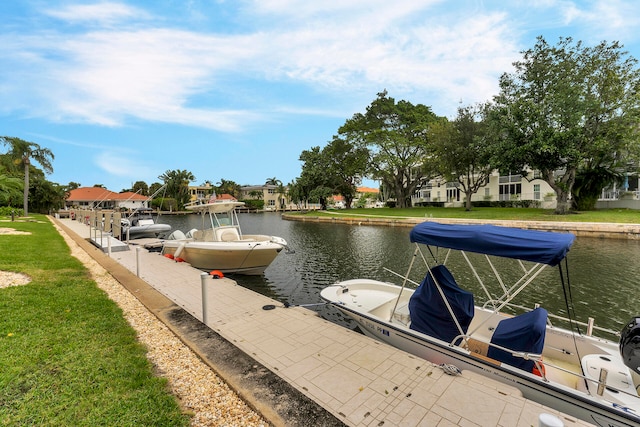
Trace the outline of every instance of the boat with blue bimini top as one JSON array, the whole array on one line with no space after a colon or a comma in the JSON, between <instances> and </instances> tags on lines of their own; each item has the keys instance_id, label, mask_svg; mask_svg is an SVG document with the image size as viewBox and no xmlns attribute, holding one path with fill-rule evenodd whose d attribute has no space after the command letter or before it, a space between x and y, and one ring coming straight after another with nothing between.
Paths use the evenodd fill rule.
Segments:
<instances>
[{"instance_id":1,"label":"boat with blue bimini top","mask_svg":"<svg viewBox=\"0 0 640 427\"><path fill-rule=\"evenodd\" d=\"M403 280L401 285L370 279L351 279L322 289L321 297L353 320L365 334L437 364L450 368L453 372L469 370L520 388L524 397L599 426L615 427L640 425L640 316L631 319L619 333L594 326L594 321L580 322L575 319L566 257L575 239L573 234L520 229L488 225L457 225L426 222L414 226L409 236L415 248L407 274L394 273ZM558 270L568 315L564 317L553 315L540 305L528 308L516 304L516 298L534 283L547 282L549 268ZM476 282L479 296L460 286L447 265L466 266L459 276ZM427 273L421 283L410 280L410 271L421 264ZM600 335L620 336L617 341L596 336L594 330ZM485 300L481 306L476 298Z\"/></svg>"},{"instance_id":2,"label":"boat with blue bimini top","mask_svg":"<svg viewBox=\"0 0 640 427\"><path fill-rule=\"evenodd\" d=\"M285 240L279 236L242 234L236 210L244 206L244 202L240 202L228 200L211 200L207 202L196 202L186 205L186 209L199 213L202 217L202 228L189 230L185 233L177 229L163 241L162 252L164 256L189 263L192 267L203 270L215 270L224 273L234 273L248 275L261 275L283 249L291 252Z\"/></svg>"}]
</instances>

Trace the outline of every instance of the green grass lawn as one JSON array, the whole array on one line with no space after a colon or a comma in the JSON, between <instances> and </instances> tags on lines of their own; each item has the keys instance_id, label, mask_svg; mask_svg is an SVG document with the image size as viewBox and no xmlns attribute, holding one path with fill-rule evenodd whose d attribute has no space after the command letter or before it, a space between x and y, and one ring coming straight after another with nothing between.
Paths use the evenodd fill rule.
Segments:
<instances>
[{"instance_id":1,"label":"green grass lawn","mask_svg":"<svg viewBox=\"0 0 640 427\"><path fill-rule=\"evenodd\" d=\"M188 426L189 418L181 410L175 397L169 392L165 379L155 376L144 347L138 343L135 332L126 321L121 310L91 279L87 270L71 253L62 237L43 215L33 215L37 222L0 222L0 226L32 233L28 235L0 235L0 269L29 275L33 279L28 285L0 288L0 425L23 426Z\"/></svg>"},{"instance_id":2,"label":"green grass lawn","mask_svg":"<svg viewBox=\"0 0 640 427\"><path fill-rule=\"evenodd\" d=\"M622 223L640 223L640 211L624 209L617 209L577 212L566 215L556 215L553 210L530 208L475 208L470 211L466 211L462 208L415 207L406 209L392 208L378 208L320 211L311 211L301 214L312 216L333 216L337 215L354 216L399 217L460 218L498 220L558 221L575 222L599 222Z\"/></svg>"}]
</instances>

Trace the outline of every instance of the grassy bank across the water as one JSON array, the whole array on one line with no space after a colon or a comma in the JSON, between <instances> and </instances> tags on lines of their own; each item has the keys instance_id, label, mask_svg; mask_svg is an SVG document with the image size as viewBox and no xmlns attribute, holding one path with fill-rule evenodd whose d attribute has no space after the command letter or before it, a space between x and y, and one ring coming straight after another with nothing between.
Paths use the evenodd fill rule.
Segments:
<instances>
[{"instance_id":1,"label":"grassy bank across the water","mask_svg":"<svg viewBox=\"0 0 640 427\"><path fill-rule=\"evenodd\" d=\"M326 216L340 216L392 218L446 218L492 220L548 221L565 222L591 222L614 223L635 224L640 223L640 211L624 209L616 209L576 212L565 215L556 215L553 210L530 208L499 208L489 207L474 208L470 211L460 208L416 207L403 209L395 208L363 208L322 211L310 211L302 213L286 213L290 215Z\"/></svg>"},{"instance_id":2,"label":"grassy bank across the water","mask_svg":"<svg viewBox=\"0 0 640 427\"><path fill-rule=\"evenodd\" d=\"M0 229L8 228L27 233L17 234L0 233L0 270L26 274L32 279L28 284L0 288L0 425L77 426L187 426L190 418L182 412L176 399L170 392L165 379L155 376L144 347L136 340L136 332L124 319L122 310L99 288L84 265L70 254L70 250L54 226L44 215L33 215L30 221L0 219Z\"/></svg>"}]
</instances>

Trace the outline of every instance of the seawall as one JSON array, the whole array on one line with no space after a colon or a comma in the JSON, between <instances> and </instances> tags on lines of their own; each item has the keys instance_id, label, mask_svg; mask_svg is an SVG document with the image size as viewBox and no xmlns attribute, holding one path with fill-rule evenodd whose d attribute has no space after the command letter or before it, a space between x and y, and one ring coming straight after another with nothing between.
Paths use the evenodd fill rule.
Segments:
<instances>
[{"instance_id":1,"label":"seawall","mask_svg":"<svg viewBox=\"0 0 640 427\"><path fill-rule=\"evenodd\" d=\"M486 220L447 218L397 217L357 216L350 216L344 213L332 213L333 216L323 216L303 215L283 214L282 218L286 220L323 223L340 223L361 226L365 225L374 226L411 227L422 222L429 221L452 224L488 224L527 229L562 232L570 232L579 237L626 239L640 240L640 224L584 222L540 221L506 220Z\"/></svg>"}]
</instances>

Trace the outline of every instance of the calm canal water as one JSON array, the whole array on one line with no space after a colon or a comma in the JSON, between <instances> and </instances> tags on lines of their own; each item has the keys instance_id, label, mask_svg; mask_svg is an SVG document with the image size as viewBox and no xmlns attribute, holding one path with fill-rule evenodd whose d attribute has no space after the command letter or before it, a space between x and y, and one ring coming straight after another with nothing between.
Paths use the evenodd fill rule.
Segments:
<instances>
[{"instance_id":1,"label":"calm canal water","mask_svg":"<svg viewBox=\"0 0 640 427\"><path fill-rule=\"evenodd\" d=\"M400 284L401 280L387 269L403 274L408 269L415 246L409 242L410 227L355 226L340 224L307 223L283 220L278 213L239 214L243 233L276 235L285 238L295 253L281 252L262 277L236 275L231 277L241 285L280 301L293 305L321 303L319 293L325 287L338 281L356 278L371 278ZM594 317L597 326L618 330L633 316L640 315L640 261L640 241L588 238L581 237L576 239L568 257L571 291L577 318L584 321L589 317ZM566 315L567 310L557 268L546 268L542 276L515 301L529 307L538 302L554 314ZM486 301L478 282L459 257L449 259L447 263L460 285L474 292L477 304ZM201 226L201 217L197 215L176 216L164 215L157 222L171 224L172 228L184 231ZM348 327L356 327L331 306L311 307L325 318ZM420 283L425 272L424 267L417 264L411 279ZM486 266L479 272L483 278L490 275ZM508 283L516 281L515 274L505 276Z\"/></svg>"}]
</instances>

